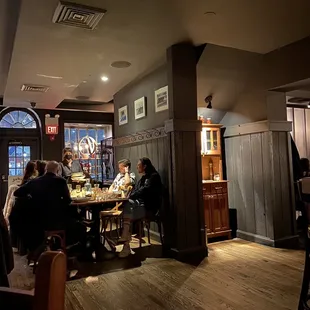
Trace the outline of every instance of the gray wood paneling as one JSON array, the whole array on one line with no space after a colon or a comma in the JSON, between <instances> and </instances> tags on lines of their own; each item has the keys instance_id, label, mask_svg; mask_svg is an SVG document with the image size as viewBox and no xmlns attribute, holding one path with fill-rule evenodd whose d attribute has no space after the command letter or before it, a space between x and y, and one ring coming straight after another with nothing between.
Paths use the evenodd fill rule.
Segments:
<instances>
[{"instance_id":1,"label":"gray wood paneling","mask_svg":"<svg viewBox=\"0 0 310 310\"><path fill-rule=\"evenodd\" d=\"M244 200L245 211L246 231L253 233L255 233L256 226L255 223L255 207L254 200L253 177L252 162L251 141L251 135L245 136L240 136L241 156L242 164L240 168L241 172L242 192L243 202Z\"/></svg>"},{"instance_id":2,"label":"gray wood paneling","mask_svg":"<svg viewBox=\"0 0 310 310\"><path fill-rule=\"evenodd\" d=\"M273 167L271 153L272 147L271 142L271 138L272 132L265 132L261 134L262 136L262 156L263 176L262 181L264 185L264 200L265 204L266 224L266 234L265 236L271 239L274 239L273 220L273 209L274 199L273 190L274 180Z\"/></svg>"},{"instance_id":3,"label":"gray wood paneling","mask_svg":"<svg viewBox=\"0 0 310 310\"><path fill-rule=\"evenodd\" d=\"M293 220L290 172L290 162L287 132L265 132L259 133L243 135L226 138L225 142L227 166L227 174L229 182L229 207L237 209L238 230L242 236L248 235L254 240L264 240L264 243L268 243L272 244L274 240L279 240L291 236L295 233L294 229Z\"/></svg>"},{"instance_id":4,"label":"gray wood paneling","mask_svg":"<svg viewBox=\"0 0 310 310\"><path fill-rule=\"evenodd\" d=\"M265 202L264 199L265 194L264 189L264 182L262 182L263 176L263 172L262 149L262 134L251 134L251 149L252 157L253 167L252 171L253 179L253 188L255 215L255 225L256 233L260 235L267 236L266 225Z\"/></svg>"}]
</instances>

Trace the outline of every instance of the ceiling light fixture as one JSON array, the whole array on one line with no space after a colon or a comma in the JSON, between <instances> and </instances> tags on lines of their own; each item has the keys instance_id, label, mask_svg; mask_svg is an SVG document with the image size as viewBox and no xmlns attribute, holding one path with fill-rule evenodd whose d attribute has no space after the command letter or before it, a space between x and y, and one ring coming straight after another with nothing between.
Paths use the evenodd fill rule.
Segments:
<instances>
[{"instance_id":1,"label":"ceiling light fixture","mask_svg":"<svg viewBox=\"0 0 310 310\"><path fill-rule=\"evenodd\" d=\"M307 107L310 108L310 102Z\"/></svg>"},{"instance_id":2,"label":"ceiling light fixture","mask_svg":"<svg viewBox=\"0 0 310 310\"><path fill-rule=\"evenodd\" d=\"M208 109L212 109L212 99L213 99L212 95L210 95L205 98L205 103L209 104L207 106Z\"/></svg>"},{"instance_id":3,"label":"ceiling light fixture","mask_svg":"<svg viewBox=\"0 0 310 310\"><path fill-rule=\"evenodd\" d=\"M63 79L63 77L57 76L53 76L41 74L37 74L38 77L42 77L52 79L59 79L59 80Z\"/></svg>"},{"instance_id":4,"label":"ceiling light fixture","mask_svg":"<svg viewBox=\"0 0 310 310\"><path fill-rule=\"evenodd\" d=\"M103 82L106 82L110 79L106 76L102 76L101 79Z\"/></svg>"}]
</instances>

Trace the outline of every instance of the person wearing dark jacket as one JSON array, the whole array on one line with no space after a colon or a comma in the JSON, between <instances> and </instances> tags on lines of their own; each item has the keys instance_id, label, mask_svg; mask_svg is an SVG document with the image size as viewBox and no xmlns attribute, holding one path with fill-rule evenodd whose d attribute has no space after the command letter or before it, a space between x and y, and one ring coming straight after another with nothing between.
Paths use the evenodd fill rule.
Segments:
<instances>
[{"instance_id":1,"label":"person wearing dark jacket","mask_svg":"<svg viewBox=\"0 0 310 310\"><path fill-rule=\"evenodd\" d=\"M12 248L10 242L9 234L7 225L2 212L0 212L0 286L9 287L8 277L6 276L13 270L14 266L14 261Z\"/></svg>"},{"instance_id":2,"label":"person wearing dark jacket","mask_svg":"<svg viewBox=\"0 0 310 310\"><path fill-rule=\"evenodd\" d=\"M120 257L127 257L131 253L130 246L130 238L131 240L130 229L131 223L136 220L143 218L148 214L155 215L160 208L162 191L162 184L160 176L152 164L149 158L144 157L139 160L137 165L137 169L139 173L142 177L136 185L129 197L129 201L124 206L123 219L123 230L121 240L124 244L123 250L119 254Z\"/></svg>"},{"instance_id":3,"label":"person wearing dark jacket","mask_svg":"<svg viewBox=\"0 0 310 310\"><path fill-rule=\"evenodd\" d=\"M71 199L67 184L65 179L57 175L59 167L58 163L54 161L49 161L46 166L46 173L42 176L30 181L17 189L14 193L15 197L29 200L29 202L20 208L20 212L19 217L24 216L23 226L25 225L28 227L23 227L23 232L27 234L26 238L29 250L33 250L41 244L44 239L44 232L50 230L67 230L68 224L68 219L72 220L75 215L73 207L70 207ZM66 232L66 241L69 242L70 238ZM68 230L68 233L74 234L77 232Z\"/></svg>"}]
</instances>

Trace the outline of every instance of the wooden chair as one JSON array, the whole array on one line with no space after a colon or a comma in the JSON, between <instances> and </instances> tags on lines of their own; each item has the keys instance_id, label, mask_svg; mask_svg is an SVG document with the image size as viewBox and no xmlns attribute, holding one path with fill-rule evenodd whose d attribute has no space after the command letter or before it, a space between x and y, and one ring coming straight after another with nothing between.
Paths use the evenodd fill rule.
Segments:
<instances>
[{"instance_id":1,"label":"wooden chair","mask_svg":"<svg viewBox=\"0 0 310 310\"><path fill-rule=\"evenodd\" d=\"M45 238L43 243L35 250L29 253L27 258L28 260L28 264L29 266L32 261L33 263L33 273L37 272L36 271L37 264L38 260L43 252L50 250L51 245L53 240L51 239L56 238L59 242L60 248L56 250L61 250L65 253L67 252L66 251L65 230L57 230L55 231L45 231Z\"/></svg>"},{"instance_id":2,"label":"wooden chair","mask_svg":"<svg viewBox=\"0 0 310 310\"><path fill-rule=\"evenodd\" d=\"M156 215L148 215L144 218L137 221L138 229L139 230L138 232L140 236L142 236L144 231L144 229L145 227L147 231L148 243L151 244L150 231L150 226L151 222L155 222L157 224L158 230L160 237L161 244L163 245L163 240L162 223L160 215L160 214L159 210ZM142 246L142 238L140 238L139 240L140 242L139 243L140 249Z\"/></svg>"},{"instance_id":3,"label":"wooden chair","mask_svg":"<svg viewBox=\"0 0 310 310\"><path fill-rule=\"evenodd\" d=\"M62 252L53 252L49 251L43 253L40 257L38 264L35 282L35 288L34 292L7 288L0 288L0 300L1 310L65 310L65 294L66 272L66 255Z\"/></svg>"},{"instance_id":4,"label":"wooden chair","mask_svg":"<svg viewBox=\"0 0 310 310\"><path fill-rule=\"evenodd\" d=\"M119 230L122 229L122 213L124 212L118 209L122 206L122 202L120 203L116 203L115 207L109 210L105 210L100 212L100 215L102 224L101 235L103 238L102 243L104 244L107 238L107 227L110 226L110 231L112 231L113 223L115 224L116 228L117 239L119 239L120 235L119 234ZM129 196L133 188L132 186L128 186L127 190L127 194L126 197L130 197Z\"/></svg>"},{"instance_id":5,"label":"wooden chair","mask_svg":"<svg viewBox=\"0 0 310 310\"><path fill-rule=\"evenodd\" d=\"M110 231L112 231L113 223L117 226L116 227L117 238L119 238L119 229L120 229L122 225L121 224L122 220L121 219L122 211L118 208L122 205L122 201L121 203L116 203L115 207L109 210L101 211L100 214L102 225L101 231L101 235L103 238L102 243L104 244L107 238L107 227L110 226Z\"/></svg>"}]
</instances>

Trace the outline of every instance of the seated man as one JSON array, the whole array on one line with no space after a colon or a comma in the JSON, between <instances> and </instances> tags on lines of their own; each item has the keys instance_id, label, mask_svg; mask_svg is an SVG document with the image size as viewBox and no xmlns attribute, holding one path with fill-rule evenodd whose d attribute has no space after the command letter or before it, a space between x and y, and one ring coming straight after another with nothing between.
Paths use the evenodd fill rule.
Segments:
<instances>
[{"instance_id":1,"label":"seated man","mask_svg":"<svg viewBox=\"0 0 310 310\"><path fill-rule=\"evenodd\" d=\"M130 242L131 238L130 229L131 223L136 220L141 219L149 215L155 215L159 209L161 204L162 184L160 176L148 158L142 158L138 161L137 168L138 171L142 176L132 192L129 197L129 201L124 205L123 226L123 232L120 240L125 243L123 249L119 255L121 257L127 257L131 253L130 248Z\"/></svg>"},{"instance_id":2,"label":"seated man","mask_svg":"<svg viewBox=\"0 0 310 310\"><path fill-rule=\"evenodd\" d=\"M135 186L135 174L131 172L130 173L131 163L129 159L123 159L118 162L118 164L119 172L109 189L109 192L118 191L119 191L121 187Z\"/></svg>"},{"instance_id":3,"label":"seated man","mask_svg":"<svg viewBox=\"0 0 310 310\"><path fill-rule=\"evenodd\" d=\"M69 245L78 242L84 232L85 228L78 224L78 215L77 210L70 206L71 200L69 191L65 179L57 175L59 167L58 163L54 161L49 161L46 166L46 171L45 175L32 180L20 187L15 191L14 196L18 198L25 198L29 197L29 202L24 206L28 210L23 210L23 214L27 214L25 224L28 228L23 230L28 232L26 238L27 238L30 251L35 249L44 241L44 232L50 230L66 230L66 243Z\"/></svg>"}]
</instances>

